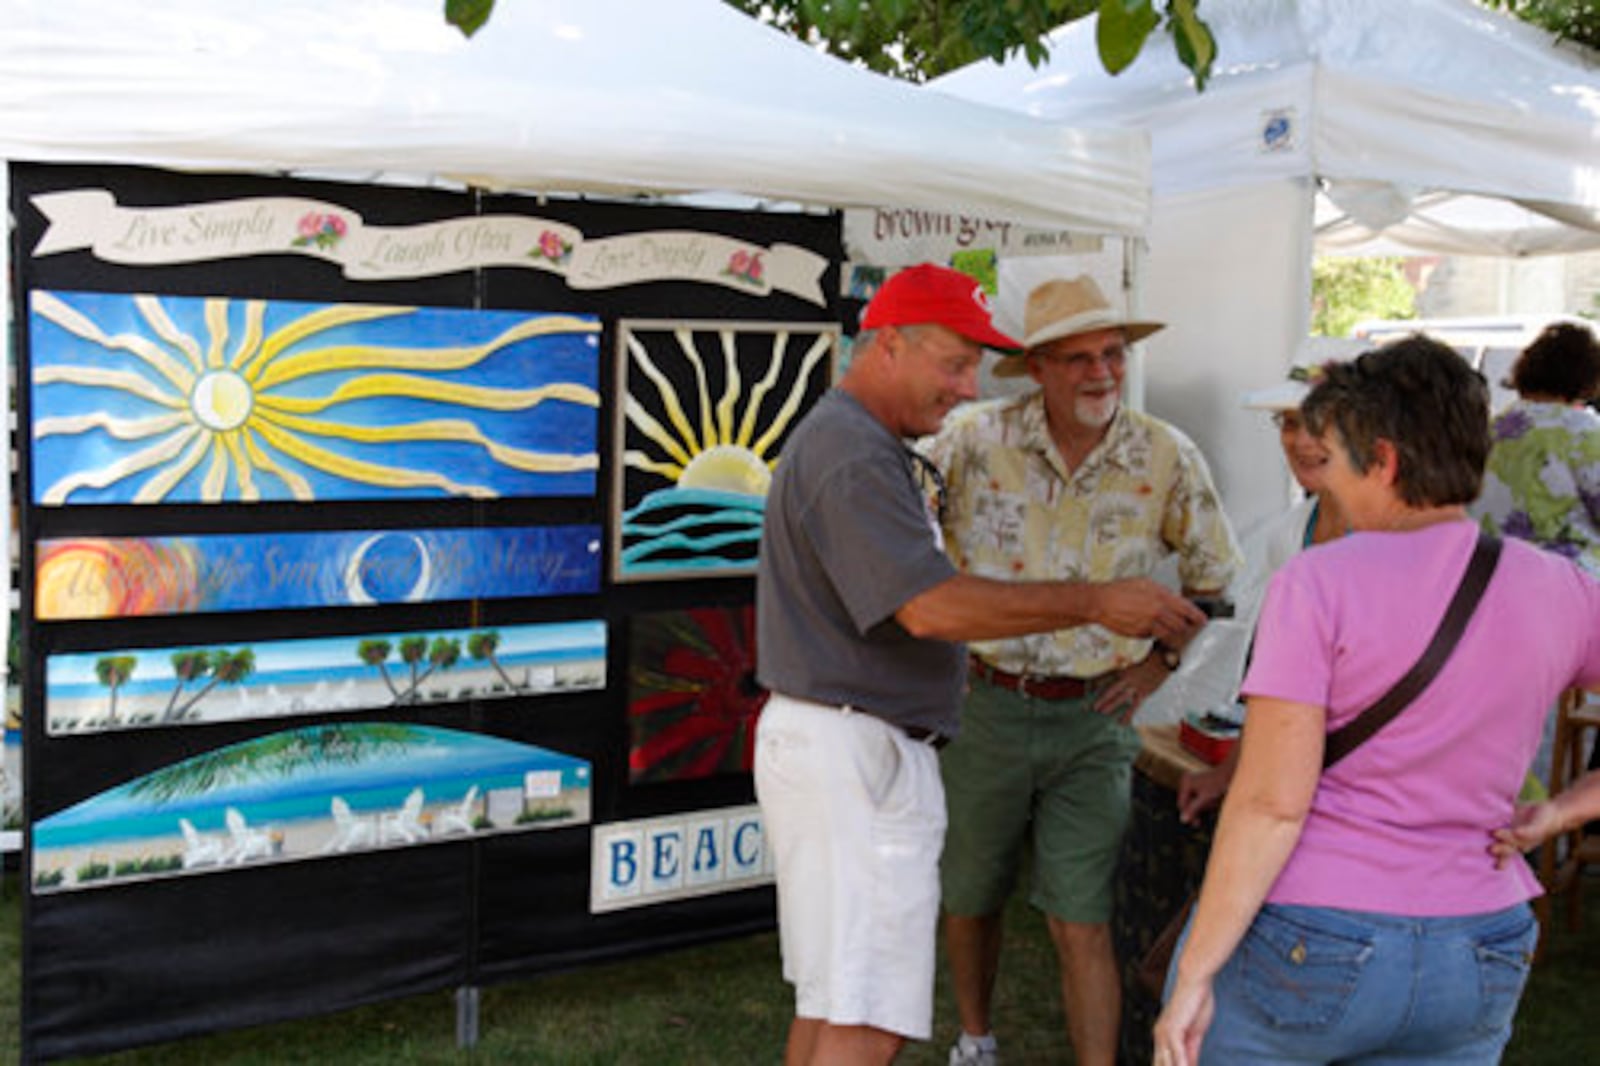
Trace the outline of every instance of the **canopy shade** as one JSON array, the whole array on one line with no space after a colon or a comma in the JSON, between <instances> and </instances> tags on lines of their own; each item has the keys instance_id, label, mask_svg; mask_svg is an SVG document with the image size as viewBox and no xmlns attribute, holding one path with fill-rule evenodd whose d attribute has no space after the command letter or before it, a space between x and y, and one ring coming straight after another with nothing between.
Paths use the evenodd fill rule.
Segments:
<instances>
[{"instance_id":1,"label":"canopy shade","mask_svg":"<svg viewBox=\"0 0 1600 1066\"><path fill-rule=\"evenodd\" d=\"M829 207L888 205L922 207L1095 233L1135 234L1148 222L1148 141L1141 131L1072 128L953 98L847 66L715 0L505 0L471 41L445 22L439 0L150 0L5 0L0 5L0 158L145 164L178 168L392 173L439 177L496 189L624 195L721 191Z\"/></svg>"}]
</instances>

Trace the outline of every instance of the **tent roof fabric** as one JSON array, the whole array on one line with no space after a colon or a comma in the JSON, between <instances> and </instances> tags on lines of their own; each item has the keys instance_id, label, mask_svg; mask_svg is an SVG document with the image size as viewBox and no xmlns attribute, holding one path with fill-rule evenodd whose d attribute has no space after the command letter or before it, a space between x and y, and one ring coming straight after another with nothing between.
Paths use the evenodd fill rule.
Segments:
<instances>
[{"instance_id":1,"label":"tent roof fabric","mask_svg":"<svg viewBox=\"0 0 1600 1066\"><path fill-rule=\"evenodd\" d=\"M1139 59L1115 79L1105 74L1096 55L1094 18L1072 22L1053 33L1051 61L1037 71L1021 63L978 63L933 82L933 87L962 97L1068 123L1114 123L1150 130L1153 139L1152 179L1157 196L1187 194L1291 177L1388 187L1400 208L1424 191L1437 190L1509 199L1580 226L1600 216L1600 70L1558 46L1543 31L1464 0L1207 0L1202 13L1217 38L1218 56L1211 82L1199 95L1164 35L1154 34ZM1346 202L1379 203L1373 196L1351 196Z\"/></svg>"},{"instance_id":2,"label":"tent roof fabric","mask_svg":"<svg viewBox=\"0 0 1600 1066\"><path fill-rule=\"evenodd\" d=\"M0 159L147 164L177 168L413 174L508 190L616 195L727 192L808 205L920 207L1096 233L1137 234L1149 221L1148 138L1125 128L1076 129L957 99L848 66L714 0L507 0L471 41L445 23L438 0L0 0Z\"/></svg>"}]
</instances>

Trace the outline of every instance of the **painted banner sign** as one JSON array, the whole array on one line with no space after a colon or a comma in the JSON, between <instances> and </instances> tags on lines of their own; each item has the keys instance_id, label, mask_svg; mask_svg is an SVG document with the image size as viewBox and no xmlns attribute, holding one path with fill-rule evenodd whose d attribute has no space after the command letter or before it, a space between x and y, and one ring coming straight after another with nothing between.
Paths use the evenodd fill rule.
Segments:
<instances>
[{"instance_id":1,"label":"painted banner sign","mask_svg":"<svg viewBox=\"0 0 1600 1066\"><path fill-rule=\"evenodd\" d=\"M821 278L828 260L808 250L782 242L767 246L700 231L651 231L588 239L580 230L564 222L514 215L477 216L409 226L368 226L356 212L337 204L302 198L255 198L154 208L120 206L105 189L81 189L36 195L31 202L50 222L32 254L36 257L87 249L104 261L128 265L175 264L270 254L300 254L334 263L353 281L424 277L489 267L531 268L561 275L573 289L598 289L669 280L713 284L762 297L779 290L825 307Z\"/></svg>"}]
</instances>

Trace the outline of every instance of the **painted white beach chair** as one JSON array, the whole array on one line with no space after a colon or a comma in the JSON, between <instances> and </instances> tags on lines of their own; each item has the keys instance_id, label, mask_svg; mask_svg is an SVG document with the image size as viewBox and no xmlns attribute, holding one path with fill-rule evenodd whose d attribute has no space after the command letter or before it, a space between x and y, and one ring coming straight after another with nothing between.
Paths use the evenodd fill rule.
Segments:
<instances>
[{"instance_id":1,"label":"painted white beach chair","mask_svg":"<svg viewBox=\"0 0 1600 1066\"><path fill-rule=\"evenodd\" d=\"M399 809L381 814L379 820L379 844L415 843L425 839L427 832L420 819L424 801L424 791L419 785L409 793Z\"/></svg>"},{"instance_id":2,"label":"painted white beach chair","mask_svg":"<svg viewBox=\"0 0 1600 1066\"><path fill-rule=\"evenodd\" d=\"M370 816L359 816L353 813L346 800L339 795L331 798L330 806L334 824L334 832L320 850L321 853L344 852L357 848L369 848L375 846L377 839L377 820Z\"/></svg>"},{"instance_id":3,"label":"painted white beach chair","mask_svg":"<svg viewBox=\"0 0 1600 1066\"><path fill-rule=\"evenodd\" d=\"M179 818L179 824L184 840L185 848L182 859L183 868L188 869L219 864L224 860L226 849L224 844L221 840L201 834L187 818Z\"/></svg>"},{"instance_id":4,"label":"painted white beach chair","mask_svg":"<svg viewBox=\"0 0 1600 1066\"><path fill-rule=\"evenodd\" d=\"M271 835L268 831L249 826L241 812L232 806L225 809L225 821L230 835L231 847L226 858L230 863L239 864L254 858L269 858L272 853Z\"/></svg>"},{"instance_id":5,"label":"painted white beach chair","mask_svg":"<svg viewBox=\"0 0 1600 1066\"><path fill-rule=\"evenodd\" d=\"M440 834L455 832L470 834L474 831L473 819L475 805L479 795L479 787L474 783L458 804L441 809L438 813L435 831Z\"/></svg>"}]
</instances>

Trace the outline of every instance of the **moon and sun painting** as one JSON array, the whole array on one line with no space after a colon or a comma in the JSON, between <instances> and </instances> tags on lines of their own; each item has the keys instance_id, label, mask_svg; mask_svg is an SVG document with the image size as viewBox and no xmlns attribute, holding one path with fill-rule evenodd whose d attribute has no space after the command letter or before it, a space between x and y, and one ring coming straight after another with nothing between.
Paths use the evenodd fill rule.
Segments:
<instances>
[{"instance_id":1,"label":"moon and sun painting","mask_svg":"<svg viewBox=\"0 0 1600 1066\"><path fill-rule=\"evenodd\" d=\"M271 718L513 698L604 689L606 681L606 623L596 620L334 636L211 645L125 649L53 655L46 657L45 724L51 736Z\"/></svg>"},{"instance_id":2,"label":"moon and sun painting","mask_svg":"<svg viewBox=\"0 0 1600 1066\"><path fill-rule=\"evenodd\" d=\"M485 835L590 824L592 764L561 752L491 736L405 723L380 721L318 725L274 733L198 754L135 778L33 822L33 892L51 893L385 849L473 839Z\"/></svg>"},{"instance_id":3,"label":"moon and sun painting","mask_svg":"<svg viewBox=\"0 0 1600 1066\"><path fill-rule=\"evenodd\" d=\"M46 538L38 541L35 564L35 617L50 621L222 612L594 594L600 585L600 532L595 525L540 527L484 527L193 535L188 536Z\"/></svg>"},{"instance_id":4,"label":"moon and sun painting","mask_svg":"<svg viewBox=\"0 0 1600 1066\"><path fill-rule=\"evenodd\" d=\"M454 496L477 498L595 495L600 321L588 315L35 290L30 305L33 500L39 505L296 502Z\"/></svg>"},{"instance_id":5,"label":"moon and sun painting","mask_svg":"<svg viewBox=\"0 0 1600 1066\"><path fill-rule=\"evenodd\" d=\"M829 385L840 330L832 325L624 320L618 323L619 391L615 501L619 515L613 522L613 577L617 582L690 578L754 572L767 490L786 435Z\"/></svg>"}]
</instances>

